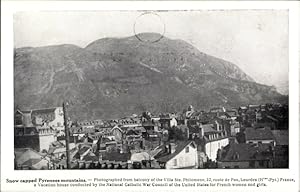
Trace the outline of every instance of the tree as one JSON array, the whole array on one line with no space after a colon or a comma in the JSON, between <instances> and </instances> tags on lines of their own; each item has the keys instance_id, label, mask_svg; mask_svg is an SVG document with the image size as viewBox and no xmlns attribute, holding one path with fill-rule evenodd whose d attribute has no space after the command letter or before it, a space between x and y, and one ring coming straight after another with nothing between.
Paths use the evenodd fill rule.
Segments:
<instances>
[{"instance_id":1,"label":"tree","mask_svg":"<svg viewBox=\"0 0 300 192\"><path fill-rule=\"evenodd\" d=\"M186 135L182 130L176 127L172 127L168 129L167 128L169 135L169 140L173 140L177 141L178 140L182 141L187 140Z\"/></svg>"},{"instance_id":2,"label":"tree","mask_svg":"<svg viewBox=\"0 0 300 192\"><path fill-rule=\"evenodd\" d=\"M246 141L245 137L245 133L244 132L240 132L236 134L236 138L239 144L240 143L245 143Z\"/></svg>"},{"instance_id":3,"label":"tree","mask_svg":"<svg viewBox=\"0 0 300 192\"><path fill-rule=\"evenodd\" d=\"M47 153L47 151L48 150L44 149L43 148L42 153Z\"/></svg>"}]
</instances>

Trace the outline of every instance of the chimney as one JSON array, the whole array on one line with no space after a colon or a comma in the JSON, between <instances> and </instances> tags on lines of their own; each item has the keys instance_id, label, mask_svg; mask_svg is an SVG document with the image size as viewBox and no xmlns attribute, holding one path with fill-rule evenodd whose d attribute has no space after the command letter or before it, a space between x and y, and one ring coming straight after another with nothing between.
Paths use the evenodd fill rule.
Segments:
<instances>
[{"instance_id":1,"label":"chimney","mask_svg":"<svg viewBox=\"0 0 300 192\"><path fill-rule=\"evenodd\" d=\"M169 153L171 154L175 152L176 151L175 147L175 143L170 143L169 146Z\"/></svg>"},{"instance_id":2,"label":"chimney","mask_svg":"<svg viewBox=\"0 0 300 192\"><path fill-rule=\"evenodd\" d=\"M226 110L223 106L222 108L222 111L225 112L226 112Z\"/></svg>"},{"instance_id":3,"label":"chimney","mask_svg":"<svg viewBox=\"0 0 300 192\"><path fill-rule=\"evenodd\" d=\"M216 130L219 131L220 131L220 123L219 125L218 121L215 121L216 126Z\"/></svg>"},{"instance_id":4,"label":"chimney","mask_svg":"<svg viewBox=\"0 0 300 192\"><path fill-rule=\"evenodd\" d=\"M186 117L184 120L184 125L188 125L186 124L188 123Z\"/></svg>"},{"instance_id":5,"label":"chimney","mask_svg":"<svg viewBox=\"0 0 300 192\"><path fill-rule=\"evenodd\" d=\"M202 126L202 123L199 128L200 139L203 139L204 135L204 130Z\"/></svg>"},{"instance_id":6,"label":"chimney","mask_svg":"<svg viewBox=\"0 0 300 192\"><path fill-rule=\"evenodd\" d=\"M186 131L186 138L189 138L189 128L187 128Z\"/></svg>"},{"instance_id":7,"label":"chimney","mask_svg":"<svg viewBox=\"0 0 300 192\"><path fill-rule=\"evenodd\" d=\"M239 153L237 152L236 151L233 157L234 160L238 160L239 158Z\"/></svg>"}]
</instances>

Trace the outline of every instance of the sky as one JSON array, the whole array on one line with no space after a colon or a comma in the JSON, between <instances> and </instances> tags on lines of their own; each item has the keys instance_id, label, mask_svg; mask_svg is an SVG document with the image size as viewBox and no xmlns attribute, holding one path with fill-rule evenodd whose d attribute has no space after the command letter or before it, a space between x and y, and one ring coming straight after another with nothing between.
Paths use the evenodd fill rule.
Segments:
<instances>
[{"instance_id":1,"label":"sky","mask_svg":"<svg viewBox=\"0 0 300 192\"><path fill-rule=\"evenodd\" d=\"M29 12L19 12L14 15L14 45L16 48L29 46L33 47L60 44L73 44L83 47L96 40L107 37L125 37L134 35L134 32L138 33L143 32L156 32L164 34L167 37L173 39L181 39L191 44L203 52L223 59L232 62L238 66L247 74L253 78L256 82L268 85L274 85L278 91L288 95L288 11L283 10L202 10L200 11L158 11L154 12L130 11L91 11Z\"/></svg>"}]
</instances>

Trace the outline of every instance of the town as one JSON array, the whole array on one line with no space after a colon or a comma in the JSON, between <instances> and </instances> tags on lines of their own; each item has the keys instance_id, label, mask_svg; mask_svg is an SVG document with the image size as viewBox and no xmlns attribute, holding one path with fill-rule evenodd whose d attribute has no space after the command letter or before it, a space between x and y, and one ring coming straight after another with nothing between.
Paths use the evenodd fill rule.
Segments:
<instances>
[{"instance_id":1,"label":"town","mask_svg":"<svg viewBox=\"0 0 300 192\"><path fill-rule=\"evenodd\" d=\"M276 103L268 103L259 105L251 104L234 108L214 107L206 111L199 110L190 105L181 112L156 114L146 111L139 115L135 114L130 116L117 119L98 119L90 121L73 121L68 118L64 106L51 108L26 110L16 109L14 116L14 164L16 170L43 170L66 169L220 169L283 168L289 168L289 142L288 105Z\"/></svg>"}]
</instances>

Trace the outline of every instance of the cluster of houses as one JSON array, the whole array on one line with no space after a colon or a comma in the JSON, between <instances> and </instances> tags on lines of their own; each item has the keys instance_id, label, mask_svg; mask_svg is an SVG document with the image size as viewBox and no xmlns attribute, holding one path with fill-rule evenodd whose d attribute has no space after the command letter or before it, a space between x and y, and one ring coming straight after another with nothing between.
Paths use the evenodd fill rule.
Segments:
<instances>
[{"instance_id":1,"label":"cluster of houses","mask_svg":"<svg viewBox=\"0 0 300 192\"><path fill-rule=\"evenodd\" d=\"M70 123L69 130L69 137L67 143L64 125L64 115L61 107L26 111L16 110L15 115L15 135L14 139L15 149L15 169L66 169L68 162L71 169L180 169L187 168L191 169L212 168L288 168L288 106L279 104L268 104L264 105L251 105L228 109L221 107L212 108L208 111L195 111L192 105L180 113L173 113L154 115L148 112L119 119L84 121ZM66 144L68 147L69 161L67 161Z\"/></svg>"}]
</instances>

